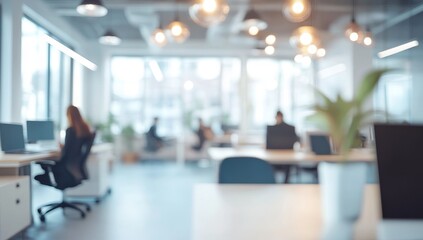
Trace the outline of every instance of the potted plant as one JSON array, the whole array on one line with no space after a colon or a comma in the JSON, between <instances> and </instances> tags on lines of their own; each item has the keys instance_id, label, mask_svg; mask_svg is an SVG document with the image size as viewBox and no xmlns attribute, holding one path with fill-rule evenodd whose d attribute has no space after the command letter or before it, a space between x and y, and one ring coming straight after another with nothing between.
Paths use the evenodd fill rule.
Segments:
<instances>
[{"instance_id":1,"label":"potted plant","mask_svg":"<svg viewBox=\"0 0 423 240\"><path fill-rule=\"evenodd\" d=\"M123 127L121 131L122 147L122 160L125 162L134 162L138 160L139 156L136 147L135 149L136 133L132 125L128 125L124 127Z\"/></svg>"},{"instance_id":2,"label":"potted plant","mask_svg":"<svg viewBox=\"0 0 423 240\"><path fill-rule=\"evenodd\" d=\"M371 95L382 75L389 70L384 69L372 71L367 74L361 83L355 95L351 100L346 100L339 93L335 99L331 99L319 90L315 91L319 100L317 104L313 106L314 114L309 117L309 119L320 124L330 134L335 154L340 154L343 161L339 163L334 163L326 162L319 164L319 177L322 194L322 199L323 217L325 224L324 239L350 239L352 235L353 224L360 214L367 168L366 163L361 163L348 161L348 156L357 139L359 129L368 123L374 111L364 109L365 100Z\"/></svg>"},{"instance_id":3,"label":"potted plant","mask_svg":"<svg viewBox=\"0 0 423 240\"><path fill-rule=\"evenodd\" d=\"M112 125L116 123L114 116L111 114L109 114L107 122L97 124L95 128L96 128L97 134L100 135L101 138L100 138L103 142L112 143L114 142L114 135L112 131Z\"/></svg>"}]
</instances>

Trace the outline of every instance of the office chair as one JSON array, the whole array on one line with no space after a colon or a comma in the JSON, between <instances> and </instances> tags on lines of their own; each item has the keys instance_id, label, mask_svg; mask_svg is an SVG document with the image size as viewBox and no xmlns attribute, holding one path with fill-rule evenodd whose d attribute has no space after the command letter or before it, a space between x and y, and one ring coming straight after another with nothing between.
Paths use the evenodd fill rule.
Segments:
<instances>
[{"instance_id":1,"label":"office chair","mask_svg":"<svg viewBox=\"0 0 423 240\"><path fill-rule=\"evenodd\" d=\"M223 160L219 167L218 183L247 184L271 184L276 183L273 169L271 165L265 161L257 158L251 157L231 157Z\"/></svg>"},{"instance_id":2,"label":"office chair","mask_svg":"<svg viewBox=\"0 0 423 240\"><path fill-rule=\"evenodd\" d=\"M70 201L66 201L64 195L64 190L80 185L84 179L88 179L88 173L86 169L86 161L87 159L94 141L95 133L84 139L79 149L79 152L76 157L70 158L61 158L60 161L44 161L37 163L47 172L43 174L35 176L35 179L44 185L53 187L62 191L62 201L48 204L41 206L37 210L41 222L45 222L45 215L54 210L60 208L64 209L69 208L73 209L79 212L82 218L85 218L85 212L77 205L83 205L88 213L91 209L89 204L82 202ZM47 210L43 212L42 209L47 207ZM53 179L49 176L53 175Z\"/></svg>"}]
</instances>

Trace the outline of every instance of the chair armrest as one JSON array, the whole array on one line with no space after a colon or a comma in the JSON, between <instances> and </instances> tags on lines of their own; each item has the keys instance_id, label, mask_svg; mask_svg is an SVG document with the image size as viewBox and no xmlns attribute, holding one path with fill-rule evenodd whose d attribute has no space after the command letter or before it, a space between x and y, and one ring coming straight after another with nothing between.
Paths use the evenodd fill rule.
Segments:
<instances>
[{"instance_id":1,"label":"chair armrest","mask_svg":"<svg viewBox=\"0 0 423 240\"><path fill-rule=\"evenodd\" d=\"M36 164L43 165L49 167L47 166L52 166L56 165L56 162L58 161L52 160L40 160L42 161L37 161Z\"/></svg>"}]
</instances>

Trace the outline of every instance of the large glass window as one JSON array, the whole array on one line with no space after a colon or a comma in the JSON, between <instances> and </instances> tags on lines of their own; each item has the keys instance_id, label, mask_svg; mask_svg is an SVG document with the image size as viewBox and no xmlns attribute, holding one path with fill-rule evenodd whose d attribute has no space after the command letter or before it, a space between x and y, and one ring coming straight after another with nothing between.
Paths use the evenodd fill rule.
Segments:
<instances>
[{"instance_id":1,"label":"large glass window","mask_svg":"<svg viewBox=\"0 0 423 240\"><path fill-rule=\"evenodd\" d=\"M263 132L267 124L274 124L276 111L281 110L284 114L284 119L291 124L302 127L303 123L305 106L309 105L313 102L312 85L312 77L310 68L301 68L292 61L267 58L256 58L247 60L248 92L247 91L248 98L247 113L248 119L248 130Z\"/></svg>"},{"instance_id":2,"label":"large glass window","mask_svg":"<svg viewBox=\"0 0 423 240\"><path fill-rule=\"evenodd\" d=\"M23 92L22 99L22 108L21 112L23 121L30 119L49 119L54 120L58 128L64 128L66 125L65 111L66 107L70 102L72 70L72 62L71 58L65 55L53 47L43 40L43 35L48 34L47 30L36 24L27 18L22 18L22 88Z\"/></svg>"},{"instance_id":3,"label":"large glass window","mask_svg":"<svg viewBox=\"0 0 423 240\"><path fill-rule=\"evenodd\" d=\"M240 74L240 60L233 58L170 58L113 57L112 62L112 71L113 79L111 111L121 128L127 125L131 125L140 133L147 131L155 116L160 116L160 124L158 128L159 135L173 137L177 136L185 129L194 129L198 117L203 118L207 124L217 129L224 123L237 125L239 120L239 102L238 85Z\"/></svg>"}]
</instances>

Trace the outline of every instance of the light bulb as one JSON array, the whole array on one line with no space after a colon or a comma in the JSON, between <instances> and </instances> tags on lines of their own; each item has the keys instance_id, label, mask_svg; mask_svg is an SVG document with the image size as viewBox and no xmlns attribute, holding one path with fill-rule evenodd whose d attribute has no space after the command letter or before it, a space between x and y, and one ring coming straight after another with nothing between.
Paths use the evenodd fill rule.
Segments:
<instances>
[{"instance_id":1,"label":"light bulb","mask_svg":"<svg viewBox=\"0 0 423 240\"><path fill-rule=\"evenodd\" d=\"M272 46L266 46L264 50L267 55L273 55L275 51L275 48Z\"/></svg>"},{"instance_id":2,"label":"light bulb","mask_svg":"<svg viewBox=\"0 0 423 240\"><path fill-rule=\"evenodd\" d=\"M248 33L253 36L256 36L258 34L259 30L260 29L256 26L250 26L248 29Z\"/></svg>"},{"instance_id":3,"label":"light bulb","mask_svg":"<svg viewBox=\"0 0 423 240\"><path fill-rule=\"evenodd\" d=\"M175 42L180 43L184 42L189 36L190 34L190 32L185 24L179 21L174 21L170 23L167 28L168 28L172 37Z\"/></svg>"},{"instance_id":4,"label":"light bulb","mask_svg":"<svg viewBox=\"0 0 423 240\"><path fill-rule=\"evenodd\" d=\"M313 39L312 34L308 32L305 32L300 35L300 42L301 44L306 46L312 43Z\"/></svg>"},{"instance_id":5,"label":"light bulb","mask_svg":"<svg viewBox=\"0 0 423 240\"><path fill-rule=\"evenodd\" d=\"M304 8L304 4L302 2L298 1L294 2L292 6L292 10L295 14L299 14L303 12L305 7Z\"/></svg>"},{"instance_id":6,"label":"light bulb","mask_svg":"<svg viewBox=\"0 0 423 240\"><path fill-rule=\"evenodd\" d=\"M155 30L152 35L152 39L151 39L153 43L160 47L162 47L167 44L167 39L165 34L163 30L159 28Z\"/></svg>"},{"instance_id":7,"label":"light bulb","mask_svg":"<svg viewBox=\"0 0 423 240\"><path fill-rule=\"evenodd\" d=\"M350 32L349 39L354 42L358 40L359 34L356 32L352 32L351 34Z\"/></svg>"},{"instance_id":8,"label":"light bulb","mask_svg":"<svg viewBox=\"0 0 423 240\"><path fill-rule=\"evenodd\" d=\"M366 46L370 46L372 43L372 38L370 37L365 37L363 41L363 42Z\"/></svg>"},{"instance_id":9,"label":"light bulb","mask_svg":"<svg viewBox=\"0 0 423 240\"><path fill-rule=\"evenodd\" d=\"M284 5L283 8L283 13L288 20L294 22L301 22L305 20L310 16L311 12L311 6L308 0L287 0Z\"/></svg>"},{"instance_id":10,"label":"light bulb","mask_svg":"<svg viewBox=\"0 0 423 240\"><path fill-rule=\"evenodd\" d=\"M371 32L367 29L365 33L364 32L364 36L362 42L364 45L368 46L372 45L373 41Z\"/></svg>"},{"instance_id":11,"label":"light bulb","mask_svg":"<svg viewBox=\"0 0 423 240\"><path fill-rule=\"evenodd\" d=\"M313 44L310 44L307 48L307 52L312 55L316 54L317 50L317 46Z\"/></svg>"},{"instance_id":12,"label":"light bulb","mask_svg":"<svg viewBox=\"0 0 423 240\"><path fill-rule=\"evenodd\" d=\"M346 28L345 32L345 36L351 41L356 42L363 38L363 34L360 27L355 21L353 18L352 20L348 26Z\"/></svg>"},{"instance_id":13,"label":"light bulb","mask_svg":"<svg viewBox=\"0 0 423 240\"><path fill-rule=\"evenodd\" d=\"M190 6L189 10L189 14L193 21L199 25L206 27L213 25L219 24L220 22L224 21L230 9L229 6L225 0L197 0L194 4Z\"/></svg>"},{"instance_id":14,"label":"light bulb","mask_svg":"<svg viewBox=\"0 0 423 240\"><path fill-rule=\"evenodd\" d=\"M316 56L319 57L324 57L326 54L326 50L323 48L319 48L318 50L317 48Z\"/></svg>"},{"instance_id":15,"label":"light bulb","mask_svg":"<svg viewBox=\"0 0 423 240\"><path fill-rule=\"evenodd\" d=\"M275 44L276 40L276 39L275 35L271 34L270 33L267 37L266 35L265 42L266 44L271 45Z\"/></svg>"}]
</instances>

